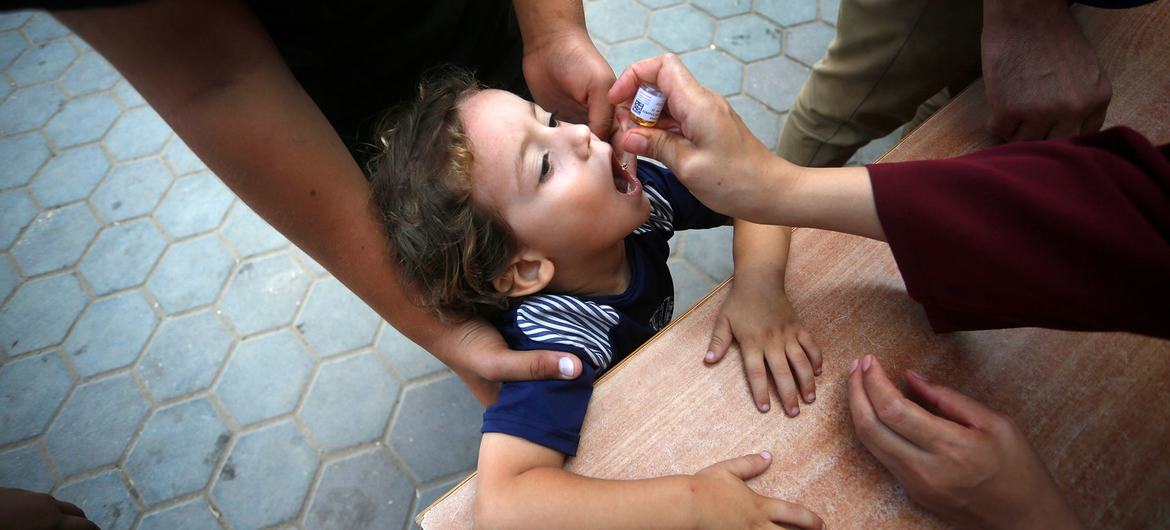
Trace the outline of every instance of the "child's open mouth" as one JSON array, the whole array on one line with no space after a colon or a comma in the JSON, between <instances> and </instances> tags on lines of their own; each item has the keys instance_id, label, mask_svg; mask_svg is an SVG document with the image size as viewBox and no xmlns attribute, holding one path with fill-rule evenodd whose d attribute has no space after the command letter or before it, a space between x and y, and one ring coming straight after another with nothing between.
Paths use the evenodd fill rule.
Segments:
<instances>
[{"instance_id":1,"label":"child's open mouth","mask_svg":"<svg viewBox=\"0 0 1170 530\"><path fill-rule=\"evenodd\" d=\"M615 188L620 193L628 195L637 193L641 187L641 183L633 174L634 167L632 163L627 167L623 167L621 163L618 159L618 154L616 150L611 152L611 156L612 176Z\"/></svg>"}]
</instances>

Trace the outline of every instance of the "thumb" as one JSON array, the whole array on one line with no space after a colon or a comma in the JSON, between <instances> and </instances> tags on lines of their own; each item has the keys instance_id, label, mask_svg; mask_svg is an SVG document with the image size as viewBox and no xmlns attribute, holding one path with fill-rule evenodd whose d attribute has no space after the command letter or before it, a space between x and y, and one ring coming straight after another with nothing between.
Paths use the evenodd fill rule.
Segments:
<instances>
[{"instance_id":1,"label":"thumb","mask_svg":"<svg viewBox=\"0 0 1170 530\"><path fill-rule=\"evenodd\" d=\"M625 152L641 155L660 161L668 167L676 168L680 166L683 158L693 151L694 145L682 135L655 128L636 128L629 131L623 141L622 146Z\"/></svg>"},{"instance_id":2,"label":"thumb","mask_svg":"<svg viewBox=\"0 0 1170 530\"><path fill-rule=\"evenodd\" d=\"M924 404L933 407L942 416L965 426L980 428L987 427L995 416L995 412L985 406L974 399L947 386L931 383L923 376L912 370L906 370L909 391Z\"/></svg>"},{"instance_id":3,"label":"thumb","mask_svg":"<svg viewBox=\"0 0 1170 530\"><path fill-rule=\"evenodd\" d=\"M492 379L498 382L553 379L569 380L578 377L582 371L581 361L574 355L564 352L545 350L521 351L513 351L509 350L497 356L493 361Z\"/></svg>"},{"instance_id":4,"label":"thumb","mask_svg":"<svg viewBox=\"0 0 1170 530\"><path fill-rule=\"evenodd\" d=\"M751 454L727 460L714 464L711 468L728 472L739 479L745 481L755 477L761 474L768 469L772 461L772 455L767 450L756 454Z\"/></svg>"},{"instance_id":5,"label":"thumb","mask_svg":"<svg viewBox=\"0 0 1170 530\"><path fill-rule=\"evenodd\" d=\"M715 363L722 359L725 355L730 346L733 335L731 325L729 320L721 315L716 322L704 361L707 363Z\"/></svg>"}]
</instances>

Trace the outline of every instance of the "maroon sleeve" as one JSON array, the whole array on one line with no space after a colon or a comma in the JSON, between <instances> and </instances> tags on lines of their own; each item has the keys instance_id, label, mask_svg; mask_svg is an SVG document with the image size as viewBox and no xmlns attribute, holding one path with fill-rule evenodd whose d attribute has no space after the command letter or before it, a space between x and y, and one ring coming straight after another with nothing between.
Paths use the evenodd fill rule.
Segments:
<instances>
[{"instance_id":1,"label":"maroon sleeve","mask_svg":"<svg viewBox=\"0 0 1170 530\"><path fill-rule=\"evenodd\" d=\"M1122 330L1170 338L1170 145L1156 148L1132 129L1116 128L1069 140L1029 142L999 146L953 159L869 165L879 218L911 297L923 304L935 332L1029 326L1077 330Z\"/></svg>"}]
</instances>

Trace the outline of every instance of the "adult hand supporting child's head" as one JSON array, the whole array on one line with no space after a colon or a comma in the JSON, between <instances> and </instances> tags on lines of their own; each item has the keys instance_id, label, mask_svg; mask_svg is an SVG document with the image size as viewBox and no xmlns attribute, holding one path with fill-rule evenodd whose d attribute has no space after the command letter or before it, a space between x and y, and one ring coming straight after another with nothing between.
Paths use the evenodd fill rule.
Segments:
<instances>
[{"instance_id":1,"label":"adult hand supporting child's head","mask_svg":"<svg viewBox=\"0 0 1170 530\"><path fill-rule=\"evenodd\" d=\"M755 220L772 208L778 182L761 169L774 163L776 156L755 137L723 97L700 85L677 56L669 54L637 62L624 71L609 92L609 102L616 104L632 100L640 83L655 84L667 99L663 117L654 128L636 128L627 132L620 143L624 151L657 159L672 169L680 181L709 208L734 217Z\"/></svg>"},{"instance_id":2,"label":"adult hand supporting child's head","mask_svg":"<svg viewBox=\"0 0 1170 530\"><path fill-rule=\"evenodd\" d=\"M579 26L574 24L550 24L546 22L525 22L536 15L518 12L525 37L523 67L524 75L534 100L542 107L557 114L561 120L573 123L587 123L593 133L602 138L607 138L612 122L613 107L606 96L615 79L612 69L598 51L585 30L583 20Z\"/></svg>"}]
</instances>

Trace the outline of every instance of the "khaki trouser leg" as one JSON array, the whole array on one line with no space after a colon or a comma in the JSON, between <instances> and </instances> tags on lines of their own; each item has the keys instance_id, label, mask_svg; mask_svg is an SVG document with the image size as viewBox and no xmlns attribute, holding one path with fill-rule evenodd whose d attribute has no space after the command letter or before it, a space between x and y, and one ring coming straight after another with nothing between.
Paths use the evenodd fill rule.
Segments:
<instances>
[{"instance_id":1,"label":"khaki trouser leg","mask_svg":"<svg viewBox=\"0 0 1170 530\"><path fill-rule=\"evenodd\" d=\"M842 0L836 36L825 57L815 65L790 113L781 135L778 154L795 163L807 166L841 166L858 149L870 141L884 136L913 118L917 107L946 87L978 70L982 4L973 0Z\"/></svg>"}]
</instances>

